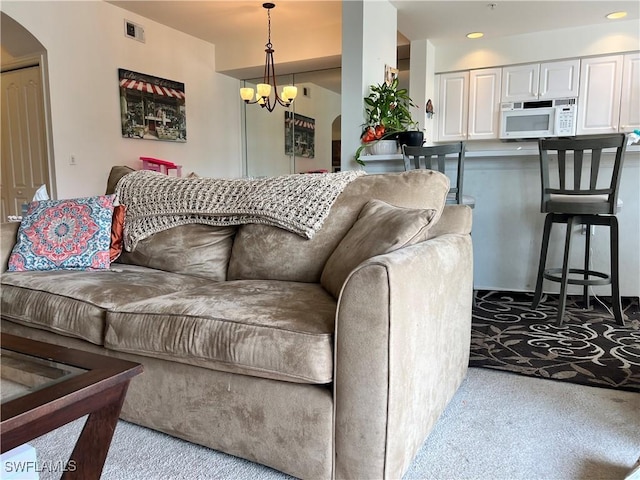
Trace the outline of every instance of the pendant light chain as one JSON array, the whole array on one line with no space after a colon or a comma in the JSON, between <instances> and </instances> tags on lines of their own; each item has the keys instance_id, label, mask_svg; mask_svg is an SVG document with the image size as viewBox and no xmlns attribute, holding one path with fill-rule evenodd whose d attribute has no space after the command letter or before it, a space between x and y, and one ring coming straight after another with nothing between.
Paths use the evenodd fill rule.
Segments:
<instances>
[{"instance_id":1,"label":"pendant light chain","mask_svg":"<svg viewBox=\"0 0 640 480\"><path fill-rule=\"evenodd\" d=\"M268 42L266 45L268 49L272 49L271 36L271 24L270 9L267 9L268 17Z\"/></svg>"}]
</instances>

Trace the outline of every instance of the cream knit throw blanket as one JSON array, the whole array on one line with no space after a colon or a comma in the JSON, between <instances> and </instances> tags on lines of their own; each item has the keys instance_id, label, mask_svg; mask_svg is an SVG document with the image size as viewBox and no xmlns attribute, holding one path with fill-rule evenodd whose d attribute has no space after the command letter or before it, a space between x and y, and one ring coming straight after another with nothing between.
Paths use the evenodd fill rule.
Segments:
<instances>
[{"instance_id":1,"label":"cream knit throw blanket","mask_svg":"<svg viewBox=\"0 0 640 480\"><path fill-rule=\"evenodd\" d=\"M126 175L117 183L116 192L119 202L127 207L124 231L124 246L127 251L133 251L139 242L155 233L180 225L199 223L218 226L238 225L248 223L257 223L280 227L310 239L322 226L335 200L348 183L365 173L361 171L348 171L335 173L286 175L259 179L220 179L200 177L192 178L177 178L151 171L141 170Z\"/></svg>"}]
</instances>

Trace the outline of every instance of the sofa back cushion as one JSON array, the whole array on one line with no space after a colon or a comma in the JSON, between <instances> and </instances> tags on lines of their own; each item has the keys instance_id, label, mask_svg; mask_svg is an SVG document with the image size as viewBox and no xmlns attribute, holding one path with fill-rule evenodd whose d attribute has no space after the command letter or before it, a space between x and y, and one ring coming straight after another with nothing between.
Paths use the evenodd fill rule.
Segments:
<instances>
[{"instance_id":1,"label":"sofa back cushion","mask_svg":"<svg viewBox=\"0 0 640 480\"><path fill-rule=\"evenodd\" d=\"M172 228L155 234L139 242L134 252L123 251L117 262L142 266L170 272L185 274L221 281L226 280L228 264L234 237L237 227L233 226L225 227L212 226L200 224L190 224Z\"/></svg>"},{"instance_id":2,"label":"sofa back cushion","mask_svg":"<svg viewBox=\"0 0 640 480\"><path fill-rule=\"evenodd\" d=\"M234 243L229 264L228 280L251 279L266 279L308 282L319 282L325 264L332 253L355 222L362 208L369 200L378 199L390 204L400 207L430 209L436 210L433 222L437 220L443 209L450 183L446 176L437 172L423 169L404 172L360 176L350 183L336 199L323 226L312 239L307 239L282 229L264 225L250 224L239 227Z\"/></svg>"},{"instance_id":3,"label":"sofa back cushion","mask_svg":"<svg viewBox=\"0 0 640 480\"><path fill-rule=\"evenodd\" d=\"M136 171L132 168L127 166L113 166L110 171L107 183L106 191L106 195L115 193L115 188L119 180L126 174Z\"/></svg>"}]
</instances>

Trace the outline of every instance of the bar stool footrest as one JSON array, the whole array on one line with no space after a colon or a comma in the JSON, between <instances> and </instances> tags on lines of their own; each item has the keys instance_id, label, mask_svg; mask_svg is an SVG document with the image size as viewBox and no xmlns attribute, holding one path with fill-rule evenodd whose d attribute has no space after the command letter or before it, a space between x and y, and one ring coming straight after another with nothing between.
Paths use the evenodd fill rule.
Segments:
<instances>
[{"instance_id":1,"label":"bar stool footrest","mask_svg":"<svg viewBox=\"0 0 640 480\"><path fill-rule=\"evenodd\" d=\"M585 272L589 278L567 278L567 283L575 285L607 285L611 284L611 276L608 274L596 271L572 268L570 268L567 274L576 274L584 276ZM562 282L562 268L551 268L545 270L543 275L545 279L560 283Z\"/></svg>"}]
</instances>

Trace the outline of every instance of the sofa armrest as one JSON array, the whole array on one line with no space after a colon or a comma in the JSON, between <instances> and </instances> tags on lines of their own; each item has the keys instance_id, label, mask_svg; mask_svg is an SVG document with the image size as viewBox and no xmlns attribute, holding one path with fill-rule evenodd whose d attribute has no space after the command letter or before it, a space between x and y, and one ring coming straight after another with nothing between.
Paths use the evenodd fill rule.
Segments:
<instances>
[{"instance_id":1,"label":"sofa armrest","mask_svg":"<svg viewBox=\"0 0 640 480\"><path fill-rule=\"evenodd\" d=\"M369 259L351 273L340 295L336 317L334 391L335 413L335 478L401 478L442 412L466 375L469 360L473 274L473 255L470 235L448 234Z\"/></svg>"},{"instance_id":2,"label":"sofa armrest","mask_svg":"<svg viewBox=\"0 0 640 480\"><path fill-rule=\"evenodd\" d=\"M0 272L4 272L7 270L9 257L16 242L17 234L20 224L19 222L9 222L0 224Z\"/></svg>"},{"instance_id":3,"label":"sofa armrest","mask_svg":"<svg viewBox=\"0 0 640 480\"><path fill-rule=\"evenodd\" d=\"M428 238L433 238L447 233L470 234L472 227L472 209L466 205L446 205L443 210L442 214L438 221L433 225L431 227L428 232Z\"/></svg>"}]
</instances>

